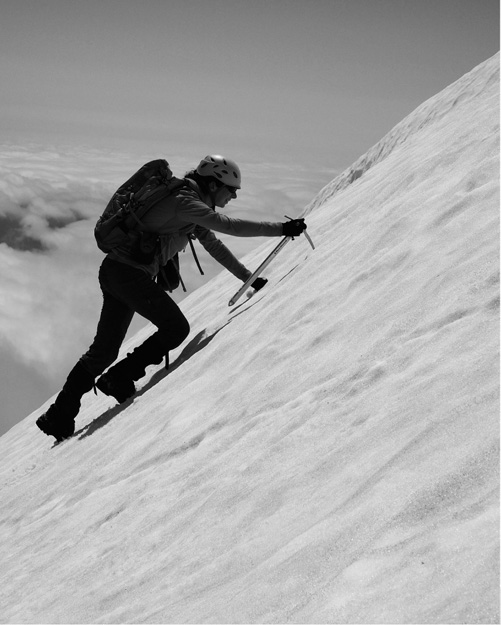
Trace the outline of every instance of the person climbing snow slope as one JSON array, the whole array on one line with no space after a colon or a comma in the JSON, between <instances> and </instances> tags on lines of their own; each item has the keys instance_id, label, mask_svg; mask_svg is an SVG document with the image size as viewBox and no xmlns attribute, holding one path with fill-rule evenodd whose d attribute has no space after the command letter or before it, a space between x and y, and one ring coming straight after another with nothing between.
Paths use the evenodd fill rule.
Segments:
<instances>
[{"instance_id":1,"label":"person climbing snow slope","mask_svg":"<svg viewBox=\"0 0 501 625\"><path fill-rule=\"evenodd\" d=\"M81 357L70 372L62 389L51 406L36 422L42 432L60 441L73 435L82 396L95 387L121 404L136 393L135 382L144 376L147 365L158 364L186 339L190 330L189 322L162 285L162 272L168 262L187 246L190 238L196 238L213 258L240 280L246 281L252 274L215 235L213 231L241 237L263 237L298 236L307 228L304 219L298 219L285 222L261 222L231 218L215 209L225 208L241 188L241 171L233 160L217 155L209 155L203 159L196 168L186 173L177 189L149 210L141 219L141 227L130 232L125 243L111 250L104 259L99 271L99 281L103 296L103 303L95 337L87 352ZM115 362L135 312L156 326L156 332L119 362L108 369ZM252 285L257 291L266 284L266 279L257 278Z\"/></svg>"}]
</instances>

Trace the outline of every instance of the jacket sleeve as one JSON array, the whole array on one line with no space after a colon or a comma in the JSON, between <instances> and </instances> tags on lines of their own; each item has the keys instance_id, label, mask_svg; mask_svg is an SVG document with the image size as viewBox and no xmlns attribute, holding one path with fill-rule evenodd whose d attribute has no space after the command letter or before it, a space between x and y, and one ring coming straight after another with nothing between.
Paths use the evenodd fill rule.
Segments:
<instances>
[{"instance_id":1,"label":"jacket sleeve","mask_svg":"<svg viewBox=\"0 0 501 625\"><path fill-rule=\"evenodd\" d=\"M197 226L194 233L196 237L200 242L208 253L217 261L240 280L245 281L250 277L251 273L214 234L214 233L200 226Z\"/></svg>"},{"instance_id":2,"label":"jacket sleeve","mask_svg":"<svg viewBox=\"0 0 501 625\"><path fill-rule=\"evenodd\" d=\"M234 219L213 210L203 202L193 190L189 189L182 189L177 196L176 214L179 220L200 226L208 230L212 230L226 234L243 237L271 236L282 236L283 231L281 222L261 222L239 219Z\"/></svg>"}]
</instances>

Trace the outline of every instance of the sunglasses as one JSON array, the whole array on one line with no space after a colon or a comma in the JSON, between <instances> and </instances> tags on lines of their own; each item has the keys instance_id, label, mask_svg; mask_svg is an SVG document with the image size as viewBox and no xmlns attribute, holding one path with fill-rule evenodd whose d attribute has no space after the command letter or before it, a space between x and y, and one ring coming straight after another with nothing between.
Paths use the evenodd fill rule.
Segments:
<instances>
[{"instance_id":1,"label":"sunglasses","mask_svg":"<svg viewBox=\"0 0 501 625\"><path fill-rule=\"evenodd\" d=\"M232 194L237 194L237 193L239 190L239 188L224 184L223 186Z\"/></svg>"}]
</instances>

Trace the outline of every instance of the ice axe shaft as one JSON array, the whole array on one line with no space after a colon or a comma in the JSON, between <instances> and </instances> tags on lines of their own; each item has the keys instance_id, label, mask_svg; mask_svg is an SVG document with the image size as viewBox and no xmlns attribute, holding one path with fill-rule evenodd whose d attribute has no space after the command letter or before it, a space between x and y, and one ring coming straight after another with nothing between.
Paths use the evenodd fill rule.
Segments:
<instances>
[{"instance_id":1,"label":"ice axe shaft","mask_svg":"<svg viewBox=\"0 0 501 625\"><path fill-rule=\"evenodd\" d=\"M292 240L292 237L284 237L279 243L245 282L242 286L229 301L229 306L232 306L243 294L246 290L269 264L270 264L273 259L290 240Z\"/></svg>"}]
</instances>

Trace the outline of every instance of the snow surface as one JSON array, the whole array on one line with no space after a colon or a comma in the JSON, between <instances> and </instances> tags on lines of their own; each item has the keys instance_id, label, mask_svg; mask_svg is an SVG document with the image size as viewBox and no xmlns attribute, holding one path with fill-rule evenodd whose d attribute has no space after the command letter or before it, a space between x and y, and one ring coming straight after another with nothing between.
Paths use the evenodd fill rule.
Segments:
<instances>
[{"instance_id":1,"label":"snow surface","mask_svg":"<svg viewBox=\"0 0 501 625\"><path fill-rule=\"evenodd\" d=\"M195 622L202 623L499 623L498 441L499 325L498 195L499 181L499 55L495 56L416 110L319 195L306 210L315 252L302 237L286 247L267 271L268 287L230 309L226 304L239 285L226 271L181 302L193 327L190 338L173 355L171 371L151 367L136 398L122 407L102 396L86 395L74 438L55 447L33 424L48 403L0 438L1 519L0 622L67 623ZM274 239L245 259L254 268L275 244ZM124 352L143 341L153 330L150 325L127 343Z\"/></svg>"}]
</instances>

